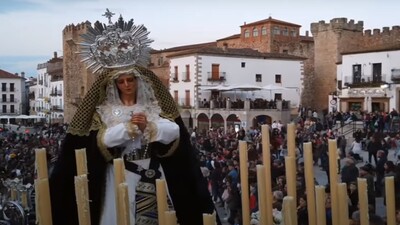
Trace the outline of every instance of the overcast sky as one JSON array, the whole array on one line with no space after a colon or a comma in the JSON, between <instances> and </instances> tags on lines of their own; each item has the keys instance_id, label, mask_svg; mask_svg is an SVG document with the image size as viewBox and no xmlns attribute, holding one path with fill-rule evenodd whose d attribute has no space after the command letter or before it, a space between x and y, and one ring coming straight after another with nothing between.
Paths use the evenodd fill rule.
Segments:
<instances>
[{"instance_id":1,"label":"overcast sky","mask_svg":"<svg viewBox=\"0 0 400 225\"><path fill-rule=\"evenodd\" d=\"M118 16L122 14L125 20L133 18L135 23L145 25L150 32L150 38L154 40L151 47L158 49L168 48L183 45L214 41L240 32L240 25L268 18L270 16L277 19L301 25L301 34L310 29L310 23L322 20L329 22L332 18L343 17L357 21L364 20L364 29L380 28L387 26L400 25L400 0L387 0L383 1L373 0L283 0L276 1L267 0L0 0L0 69L13 73L27 72L27 76L36 76L36 66L52 58L55 51L62 56L62 31L65 26L72 23L76 24L86 21L94 22L98 20L105 23L107 19L101 16L107 7Z\"/></svg>"}]
</instances>

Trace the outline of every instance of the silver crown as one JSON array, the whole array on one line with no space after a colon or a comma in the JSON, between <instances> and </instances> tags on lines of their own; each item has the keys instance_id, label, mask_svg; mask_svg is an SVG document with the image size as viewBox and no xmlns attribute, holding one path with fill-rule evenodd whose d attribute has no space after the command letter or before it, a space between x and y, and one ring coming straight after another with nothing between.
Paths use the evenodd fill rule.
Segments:
<instances>
[{"instance_id":1,"label":"silver crown","mask_svg":"<svg viewBox=\"0 0 400 225\"><path fill-rule=\"evenodd\" d=\"M117 22L113 23L111 19L114 14L107 9L104 15L108 20L108 25L103 24L98 21L92 26L89 27L86 34L81 35L83 39L83 43L79 43L80 47L80 53L82 56L82 60L93 73L101 73L104 68L116 68L125 67L133 65L146 66L148 62L150 49L149 44L154 41L148 38L149 33L144 25L134 25L132 18L129 22L125 22L121 15Z\"/></svg>"}]
</instances>

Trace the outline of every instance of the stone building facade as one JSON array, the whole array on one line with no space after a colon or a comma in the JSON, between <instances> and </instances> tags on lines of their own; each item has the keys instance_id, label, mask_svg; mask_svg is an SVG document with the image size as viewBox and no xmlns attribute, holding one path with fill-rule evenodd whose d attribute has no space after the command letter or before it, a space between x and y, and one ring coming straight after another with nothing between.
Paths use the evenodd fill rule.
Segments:
<instances>
[{"instance_id":1,"label":"stone building facade","mask_svg":"<svg viewBox=\"0 0 400 225\"><path fill-rule=\"evenodd\" d=\"M64 82L64 122L68 123L71 121L74 114L77 108L77 106L85 95L88 90L95 79L94 75L86 69L85 65L81 61L80 56L76 53L79 49L78 43L82 41L80 35L86 33L88 28L92 24L89 22L85 22L76 25L72 24L65 27L63 31L63 55L64 63L63 68L64 74L63 78Z\"/></svg>"}]
</instances>

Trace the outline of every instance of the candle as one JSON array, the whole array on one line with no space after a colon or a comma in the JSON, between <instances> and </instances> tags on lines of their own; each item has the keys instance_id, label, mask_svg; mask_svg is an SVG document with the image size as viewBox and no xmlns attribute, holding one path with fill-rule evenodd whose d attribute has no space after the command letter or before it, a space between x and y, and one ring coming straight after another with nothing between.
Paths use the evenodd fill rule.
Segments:
<instances>
[{"instance_id":1,"label":"candle","mask_svg":"<svg viewBox=\"0 0 400 225\"><path fill-rule=\"evenodd\" d=\"M21 204L23 208L23 209L27 209L28 207L27 192L28 191L22 191L21 194Z\"/></svg>"},{"instance_id":2,"label":"candle","mask_svg":"<svg viewBox=\"0 0 400 225\"><path fill-rule=\"evenodd\" d=\"M122 183L118 185L119 199L119 206L121 219L120 220L121 223L117 225L130 225L130 213L129 202L128 187L127 183Z\"/></svg>"},{"instance_id":3,"label":"candle","mask_svg":"<svg viewBox=\"0 0 400 225\"><path fill-rule=\"evenodd\" d=\"M124 163L122 159L120 158L118 158L113 160L114 170L114 175L115 195L116 206L117 218L117 224L119 225L121 224L123 219L122 216L122 210L119 208L121 204L119 202L120 197L119 186L120 184L125 182L125 172Z\"/></svg>"},{"instance_id":4,"label":"candle","mask_svg":"<svg viewBox=\"0 0 400 225\"><path fill-rule=\"evenodd\" d=\"M83 175L75 176L75 190L77 205L78 217L79 221L79 225L90 225L91 223L90 210L89 199L88 182L87 175Z\"/></svg>"},{"instance_id":5,"label":"candle","mask_svg":"<svg viewBox=\"0 0 400 225\"><path fill-rule=\"evenodd\" d=\"M38 180L37 178L36 183L38 192L36 194L36 199L37 197L36 203L38 203L37 209L38 207L38 212L37 216L38 224L43 225L52 225L52 221L51 206L50 196L49 183L47 177L46 179L42 179Z\"/></svg>"},{"instance_id":6,"label":"candle","mask_svg":"<svg viewBox=\"0 0 400 225\"><path fill-rule=\"evenodd\" d=\"M177 223L176 212L172 210L170 211L165 211L165 225L177 225Z\"/></svg>"},{"instance_id":7,"label":"candle","mask_svg":"<svg viewBox=\"0 0 400 225\"><path fill-rule=\"evenodd\" d=\"M213 215L209 214L205 214L204 212L203 217L203 225L215 225L216 222L215 221Z\"/></svg>"},{"instance_id":8,"label":"candle","mask_svg":"<svg viewBox=\"0 0 400 225\"><path fill-rule=\"evenodd\" d=\"M17 190L15 188L11 188L10 193L11 191L11 197L10 195L11 201L16 201L17 199Z\"/></svg>"},{"instance_id":9,"label":"candle","mask_svg":"<svg viewBox=\"0 0 400 225\"><path fill-rule=\"evenodd\" d=\"M295 132L296 128L294 123L290 123L288 124L287 125L287 140L288 156L290 156L296 158L296 153L295 136Z\"/></svg>"},{"instance_id":10,"label":"candle","mask_svg":"<svg viewBox=\"0 0 400 225\"><path fill-rule=\"evenodd\" d=\"M290 156L286 156L285 159L286 180L287 188L287 194L288 196L292 196L295 200L296 198L297 185L296 174L296 162L295 158Z\"/></svg>"},{"instance_id":11,"label":"candle","mask_svg":"<svg viewBox=\"0 0 400 225\"><path fill-rule=\"evenodd\" d=\"M294 197L290 196L286 196L283 200L283 221L285 225L297 225L297 215L296 210L297 212L296 206L296 202Z\"/></svg>"},{"instance_id":12,"label":"candle","mask_svg":"<svg viewBox=\"0 0 400 225\"><path fill-rule=\"evenodd\" d=\"M249 195L248 174L248 167L247 163L248 157L247 146L247 142L245 141L239 141L239 145L240 167L240 178L241 188L242 210L242 217L243 225L250 225L250 214Z\"/></svg>"},{"instance_id":13,"label":"candle","mask_svg":"<svg viewBox=\"0 0 400 225\"><path fill-rule=\"evenodd\" d=\"M36 149L35 153L35 157L36 159L35 164L37 171L37 179L42 180L40 179L48 178L48 174L47 161L46 149L44 148L40 149Z\"/></svg>"},{"instance_id":14,"label":"candle","mask_svg":"<svg viewBox=\"0 0 400 225\"><path fill-rule=\"evenodd\" d=\"M326 204L325 187L323 186L315 186L316 198L316 213L317 213L316 217L317 221L317 225L326 225Z\"/></svg>"},{"instance_id":15,"label":"candle","mask_svg":"<svg viewBox=\"0 0 400 225\"><path fill-rule=\"evenodd\" d=\"M81 175L88 174L87 167L86 150L85 148L81 149L77 149L75 150L75 154L77 170L77 174L78 176Z\"/></svg>"},{"instance_id":16,"label":"candle","mask_svg":"<svg viewBox=\"0 0 400 225\"><path fill-rule=\"evenodd\" d=\"M258 194L258 206L260 215L267 215L267 205L265 188L266 183L265 180L265 169L263 165L257 165L257 176ZM261 216L260 219L260 223L261 225L265 225L267 224L267 220L266 216Z\"/></svg>"},{"instance_id":17,"label":"candle","mask_svg":"<svg viewBox=\"0 0 400 225\"><path fill-rule=\"evenodd\" d=\"M369 225L369 220L368 201L367 182L368 181L364 178L357 178L358 188L359 203L360 217L360 224L363 225Z\"/></svg>"},{"instance_id":18,"label":"candle","mask_svg":"<svg viewBox=\"0 0 400 225\"><path fill-rule=\"evenodd\" d=\"M165 212L168 210L166 184L165 180L160 179L156 179L156 188L157 194L156 192L157 201L158 217L159 225L166 225L165 222Z\"/></svg>"},{"instance_id":19,"label":"candle","mask_svg":"<svg viewBox=\"0 0 400 225\"><path fill-rule=\"evenodd\" d=\"M338 183L337 186L339 206L339 212L338 212L340 216L339 219L339 223L342 225L348 225L349 223L349 219L348 214L349 216L348 206L349 208L348 201L347 187L346 183Z\"/></svg>"},{"instance_id":20,"label":"candle","mask_svg":"<svg viewBox=\"0 0 400 225\"><path fill-rule=\"evenodd\" d=\"M338 175L337 177L338 169L337 140L332 140L330 139L328 143L329 143L329 165L330 185L331 199L332 219L332 225L340 225L339 222L339 216L338 212L339 208L338 203L337 189Z\"/></svg>"},{"instance_id":21,"label":"candle","mask_svg":"<svg viewBox=\"0 0 400 225\"><path fill-rule=\"evenodd\" d=\"M316 210L315 189L314 173L314 169L313 167L314 165L312 151L312 145L309 141L308 143L304 143L304 161L305 169L304 173L305 173L306 188L307 200L307 207L308 213L309 225L316 225L316 213L315 215Z\"/></svg>"},{"instance_id":22,"label":"candle","mask_svg":"<svg viewBox=\"0 0 400 225\"><path fill-rule=\"evenodd\" d=\"M268 125L262 125L262 138L263 164L265 172L264 174L265 176L265 187L264 191L265 195L266 214L264 214L266 218L267 225L273 225L272 204L273 199L272 194L272 184L271 163L270 138L270 132L269 134L270 129ZM257 192L260 194L261 191Z\"/></svg>"},{"instance_id":23,"label":"candle","mask_svg":"<svg viewBox=\"0 0 400 225\"><path fill-rule=\"evenodd\" d=\"M395 188L394 181L394 176L389 176L391 177L385 177L385 186L386 200L386 204L387 210L386 208L387 225L394 225L396 224L395 207L395 193L394 186Z\"/></svg>"}]
</instances>

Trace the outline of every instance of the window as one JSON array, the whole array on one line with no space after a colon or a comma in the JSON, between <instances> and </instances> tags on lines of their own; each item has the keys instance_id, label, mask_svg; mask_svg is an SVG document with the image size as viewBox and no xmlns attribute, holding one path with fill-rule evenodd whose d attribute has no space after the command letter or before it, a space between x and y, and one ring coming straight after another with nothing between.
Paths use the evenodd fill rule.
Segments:
<instances>
[{"instance_id":1,"label":"window","mask_svg":"<svg viewBox=\"0 0 400 225\"><path fill-rule=\"evenodd\" d=\"M246 29L244 32L244 36L245 38L249 38L250 37L250 33L249 30Z\"/></svg>"},{"instance_id":2,"label":"window","mask_svg":"<svg viewBox=\"0 0 400 225\"><path fill-rule=\"evenodd\" d=\"M241 67L244 68L245 68L246 64L245 62L241 62Z\"/></svg>"},{"instance_id":3,"label":"window","mask_svg":"<svg viewBox=\"0 0 400 225\"><path fill-rule=\"evenodd\" d=\"M174 82L178 81L178 66L174 66L174 74L173 72L172 77L173 81L176 81Z\"/></svg>"},{"instance_id":4,"label":"window","mask_svg":"<svg viewBox=\"0 0 400 225\"><path fill-rule=\"evenodd\" d=\"M282 94L280 93L275 93L274 98L276 100L282 100Z\"/></svg>"},{"instance_id":5,"label":"window","mask_svg":"<svg viewBox=\"0 0 400 225\"><path fill-rule=\"evenodd\" d=\"M6 88L7 84L6 83L2 83L2 90L3 92L7 91Z\"/></svg>"},{"instance_id":6,"label":"window","mask_svg":"<svg viewBox=\"0 0 400 225\"><path fill-rule=\"evenodd\" d=\"M2 113L7 113L7 107L8 106L4 105L2 107Z\"/></svg>"},{"instance_id":7,"label":"window","mask_svg":"<svg viewBox=\"0 0 400 225\"><path fill-rule=\"evenodd\" d=\"M174 98L175 102L178 102L179 96L178 97L178 92L176 89L174 92Z\"/></svg>"},{"instance_id":8,"label":"window","mask_svg":"<svg viewBox=\"0 0 400 225\"><path fill-rule=\"evenodd\" d=\"M298 36L297 35L297 31L296 30L292 30L291 32L291 36L294 37Z\"/></svg>"},{"instance_id":9,"label":"window","mask_svg":"<svg viewBox=\"0 0 400 225\"><path fill-rule=\"evenodd\" d=\"M361 64L355 64L357 65L353 65L353 83L361 83Z\"/></svg>"},{"instance_id":10,"label":"window","mask_svg":"<svg viewBox=\"0 0 400 225\"><path fill-rule=\"evenodd\" d=\"M190 65L186 65L186 72L184 74L184 79L182 80L186 81L190 81Z\"/></svg>"},{"instance_id":11,"label":"window","mask_svg":"<svg viewBox=\"0 0 400 225\"><path fill-rule=\"evenodd\" d=\"M283 49L282 52L284 54L288 54L288 50L287 49Z\"/></svg>"},{"instance_id":12,"label":"window","mask_svg":"<svg viewBox=\"0 0 400 225\"><path fill-rule=\"evenodd\" d=\"M274 35L279 35L280 34L280 30L279 27L274 27L273 32Z\"/></svg>"},{"instance_id":13,"label":"window","mask_svg":"<svg viewBox=\"0 0 400 225\"><path fill-rule=\"evenodd\" d=\"M10 102L14 102L14 94L10 94Z\"/></svg>"},{"instance_id":14,"label":"window","mask_svg":"<svg viewBox=\"0 0 400 225\"><path fill-rule=\"evenodd\" d=\"M261 34L262 36L266 36L267 34L267 28L263 26L261 29Z\"/></svg>"},{"instance_id":15,"label":"window","mask_svg":"<svg viewBox=\"0 0 400 225\"><path fill-rule=\"evenodd\" d=\"M259 29L255 28L253 30L253 37L257 37L258 35L258 30Z\"/></svg>"},{"instance_id":16,"label":"window","mask_svg":"<svg viewBox=\"0 0 400 225\"><path fill-rule=\"evenodd\" d=\"M2 94L2 102L7 102L7 99L6 94Z\"/></svg>"},{"instance_id":17,"label":"window","mask_svg":"<svg viewBox=\"0 0 400 225\"><path fill-rule=\"evenodd\" d=\"M256 78L256 82L262 82L262 75L260 74L256 74L255 76Z\"/></svg>"},{"instance_id":18,"label":"window","mask_svg":"<svg viewBox=\"0 0 400 225\"><path fill-rule=\"evenodd\" d=\"M10 113L15 113L15 106L14 105L10 105Z\"/></svg>"},{"instance_id":19,"label":"window","mask_svg":"<svg viewBox=\"0 0 400 225\"><path fill-rule=\"evenodd\" d=\"M190 107L190 90L185 90L185 103L184 103L186 107Z\"/></svg>"},{"instance_id":20,"label":"window","mask_svg":"<svg viewBox=\"0 0 400 225\"><path fill-rule=\"evenodd\" d=\"M288 36L289 35L288 30L288 28L284 28L282 31L282 33L284 36Z\"/></svg>"},{"instance_id":21,"label":"window","mask_svg":"<svg viewBox=\"0 0 400 225\"><path fill-rule=\"evenodd\" d=\"M212 64L211 79L214 80L218 80L220 79L219 64Z\"/></svg>"},{"instance_id":22,"label":"window","mask_svg":"<svg viewBox=\"0 0 400 225\"><path fill-rule=\"evenodd\" d=\"M281 79L281 75L280 74L276 74L275 77L275 83L282 83Z\"/></svg>"},{"instance_id":23,"label":"window","mask_svg":"<svg viewBox=\"0 0 400 225\"><path fill-rule=\"evenodd\" d=\"M161 66L163 63L163 57L159 57L158 60L158 66Z\"/></svg>"},{"instance_id":24,"label":"window","mask_svg":"<svg viewBox=\"0 0 400 225\"><path fill-rule=\"evenodd\" d=\"M372 73L373 77L372 78L373 82L378 82L382 81L382 63L373 63L372 66Z\"/></svg>"},{"instance_id":25,"label":"window","mask_svg":"<svg viewBox=\"0 0 400 225\"><path fill-rule=\"evenodd\" d=\"M10 92L14 92L15 91L14 88L14 83L10 83Z\"/></svg>"}]
</instances>

